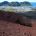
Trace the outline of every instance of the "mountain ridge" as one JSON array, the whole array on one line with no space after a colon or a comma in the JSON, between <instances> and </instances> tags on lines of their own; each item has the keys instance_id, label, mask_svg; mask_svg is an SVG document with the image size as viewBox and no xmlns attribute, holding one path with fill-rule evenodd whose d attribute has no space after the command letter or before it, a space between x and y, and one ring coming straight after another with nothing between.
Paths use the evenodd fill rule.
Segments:
<instances>
[{"instance_id":1,"label":"mountain ridge","mask_svg":"<svg viewBox=\"0 0 36 36\"><path fill-rule=\"evenodd\" d=\"M24 6L24 2L19 2L21 3L17 2L13 2L3 1L5 2L1 2L0 5L1 6L22 6L20 5ZM29 5L29 3L33 6L31 7L36 7L36 2L28 2Z\"/></svg>"}]
</instances>

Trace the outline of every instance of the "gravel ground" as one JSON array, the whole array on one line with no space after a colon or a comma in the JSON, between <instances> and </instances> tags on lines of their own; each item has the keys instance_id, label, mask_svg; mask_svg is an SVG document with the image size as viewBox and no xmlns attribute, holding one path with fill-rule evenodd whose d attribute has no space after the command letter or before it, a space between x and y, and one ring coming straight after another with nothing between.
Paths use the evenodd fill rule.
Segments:
<instances>
[{"instance_id":1,"label":"gravel ground","mask_svg":"<svg viewBox=\"0 0 36 36\"><path fill-rule=\"evenodd\" d=\"M32 27L29 27L21 25L17 23L8 22L6 21L0 20L0 35L3 36L36 36L36 21L34 25L34 22L31 23L33 24Z\"/></svg>"}]
</instances>

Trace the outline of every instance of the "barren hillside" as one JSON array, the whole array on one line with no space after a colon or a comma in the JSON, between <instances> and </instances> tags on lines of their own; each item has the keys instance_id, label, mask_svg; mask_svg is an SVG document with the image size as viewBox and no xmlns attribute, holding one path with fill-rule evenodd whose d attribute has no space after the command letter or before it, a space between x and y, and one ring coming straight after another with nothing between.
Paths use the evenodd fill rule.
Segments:
<instances>
[{"instance_id":1,"label":"barren hillside","mask_svg":"<svg viewBox=\"0 0 36 36\"><path fill-rule=\"evenodd\" d=\"M16 16L14 16L15 13L13 14L13 13L7 13L3 11L4 13L0 12L0 36L36 36L36 20L31 20L32 27L28 27L28 26L22 25L20 23L17 23L15 22L17 19L21 17L18 17L18 16L16 17ZM15 18L14 17L15 17ZM13 19L14 18L14 19ZM30 20L29 21L30 21ZM28 21L27 22L28 22Z\"/></svg>"}]
</instances>

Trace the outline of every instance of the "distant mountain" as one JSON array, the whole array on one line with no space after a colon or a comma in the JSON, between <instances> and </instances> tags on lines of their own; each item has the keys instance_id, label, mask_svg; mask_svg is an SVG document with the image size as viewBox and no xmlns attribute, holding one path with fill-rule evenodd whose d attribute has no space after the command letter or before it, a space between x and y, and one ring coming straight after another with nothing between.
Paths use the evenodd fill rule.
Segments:
<instances>
[{"instance_id":1,"label":"distant mountain","mask_svg":"<svg viewBox=\"0 0 36 36\"><path fill-rule=\"evenodd\" d=\"M20 2L21 4L21 6L31 6L33 5L29 2L25 1L24 2Z\"/></svg>"},{"instance_id":2,"label":"distant mountain","mask_svg":"<svg viewBox=\"0 0 36 36\"><path fill-rule=\"evenodd\" d=\"M9 5L9 2L7 1L3 1L5 2L1 2L0 5L1 6L5 6Z\"/></svg>"},{"instance_id":3,"label":"distant mountain","mask_svg":"<svg viewBox=\"0 0 36 36\"><path fill-rule=\"evenodd\" d=\"M3 1L5 2L1 2L0 5L1 6L28 6L26 5L31 6L32 4L32 7L36 7L36 2L28 2L26 1L18 3L20 2L13 2Z\"/></svg>"},{"instance_id":4,"label":"distant mountain","mask_svg":"<svg viewBox=\"0 0 36 36\"><path fill-rule=\"evenodd\" d=\"M18 2L11 2L11 6L20 6L20 3Z\"/></svg>"},{"instance_id":5,"label":"distant mountain","mask_svg":"<svg viewBox=\"0 0 36 36\"><path fill-rule=\"evenodd\" d=\"M1 6L20 6L19 2L13 2L3 1L5 2L1 2L0 5Z\"/></svg>"}]
</instances>

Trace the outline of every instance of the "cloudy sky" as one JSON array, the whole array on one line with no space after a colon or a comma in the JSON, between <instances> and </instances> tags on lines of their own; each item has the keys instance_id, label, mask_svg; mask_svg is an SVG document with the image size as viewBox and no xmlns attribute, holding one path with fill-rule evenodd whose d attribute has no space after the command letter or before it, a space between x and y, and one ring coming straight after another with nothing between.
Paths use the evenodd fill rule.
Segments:
<instances>
[{"instance_id":1,"label":"cloudy sky","mask_svg":"<svg viewBox=\"0 0 36 36\"><path fill-rule=\"evenodd\" d=\"M14 1L15 2L16 1L20 2L27 1L32 2L36 2L36 0L0 0L0 2L7 1L11 2Z\"/></svg>"}]
</instances>

